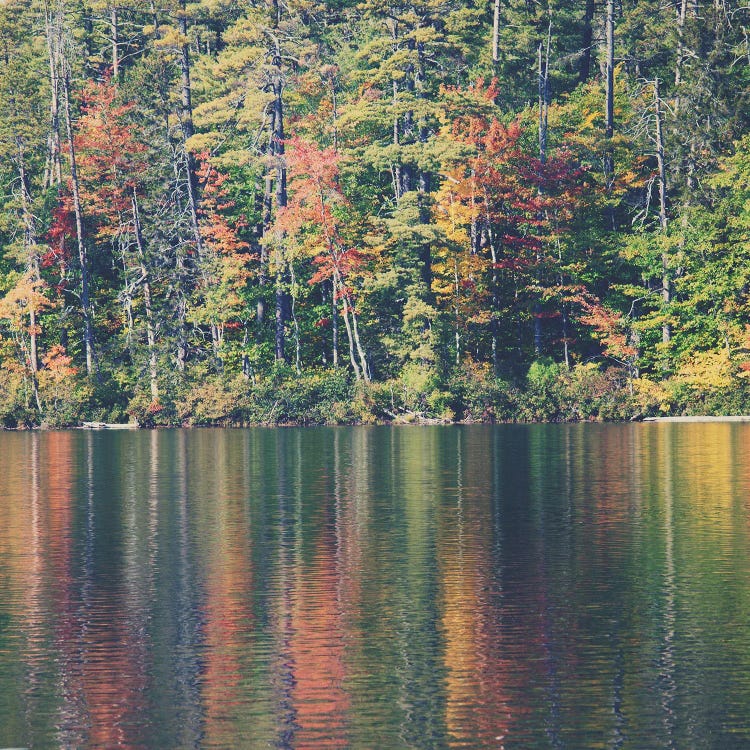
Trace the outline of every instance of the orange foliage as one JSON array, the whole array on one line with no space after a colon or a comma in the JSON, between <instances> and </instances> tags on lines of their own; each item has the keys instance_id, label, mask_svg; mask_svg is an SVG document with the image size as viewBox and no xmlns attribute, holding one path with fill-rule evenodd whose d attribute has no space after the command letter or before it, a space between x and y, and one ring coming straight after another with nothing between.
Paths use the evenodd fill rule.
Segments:
<instances>
[{"instance_id":1,"label":"orange foliage","mask_svg":"<svg viewBox=\"0 0 750 750\"><path fill-rule=\"evenodd\" d=\"M52 346L42 360L43 365L46 378L55 382L60 382L66 378L74 375L78 372L78 368L72 366L72 357L68 356L64 347L58 344Z\"/></svg>"},{"instance_id":2,"label":"orange foliage","mask_svg":"<svg viewBox=\"0 0 750 750\"><path fill-rule=\"evenodd\" d=\"M140 178L145 168L144 153L147 147L136 137L134 129L125 119L128 113L135 107L135 103L117 104L117 87L110 82L100 83L88 83L83 92L83 114L78 123L78 131L74 138L81 183L81 197L85 212L96 217L99 223L98 232L100 236L115 235L120 232L122 223L130 221L131 201L132 192L138 188Z\"/></svg>"},{"instance_id":3,"label":"orange foliage","mask_svg":"<svg viewBox=\"0 0 750 750\"><path fill-rule=\"evenodd\" d=\"M289 141L288 161L290 192L288 206L280 210L275 226L279 231L295 237L306 235L303 243L318 268L308 283L313 284L335 277L339 282L336 296L351 295L351 290L343 281L361 267L367 258L357 247L347 246L343 238L340 214L348 205L339 183L339 154L332 148L322 149L316 145L300 138L294 138Z\"/></svg>"}]
</instances>

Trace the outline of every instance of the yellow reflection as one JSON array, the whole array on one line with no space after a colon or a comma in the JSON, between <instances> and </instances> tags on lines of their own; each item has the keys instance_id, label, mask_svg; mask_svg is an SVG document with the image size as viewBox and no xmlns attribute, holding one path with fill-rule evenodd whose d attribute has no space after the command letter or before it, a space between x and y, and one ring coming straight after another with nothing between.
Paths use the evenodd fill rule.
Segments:
<instances>
[{"instance_id":1,"label":"yellow reflection","mask_svg":"<svg viewBox=\"0 0 750 750\"><path fill-rule=\"evenodd\" d=\"M446 691L445 718L447 731L457 746L479 742L487 746L502 748L511 726L511 715L506 687L509 670L513 668L506 656L500 614L487 601L492 565L492 499L465 484L479 477L486 477L494 459L480 441L464 447L463 434L458 433L456 448L456 481L454 505L443 510L438 538L442 608L442 623L445 641Z\"/></svg>"}]
</instances>

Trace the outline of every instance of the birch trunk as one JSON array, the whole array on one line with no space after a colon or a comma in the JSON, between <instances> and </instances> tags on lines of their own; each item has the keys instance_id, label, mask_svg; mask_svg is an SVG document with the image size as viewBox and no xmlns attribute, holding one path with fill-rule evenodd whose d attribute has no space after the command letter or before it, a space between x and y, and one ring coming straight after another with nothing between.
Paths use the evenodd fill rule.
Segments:
<instances>
[{"instance_id":1,"label":"birch trunk","mask_svg":"<svg viewBox=\"0 0 750 750\"><path fill-rule=\"evenodd\" d=\"M17 136L18 160L19 176L21 187L22 208L24 229L24 244L27 263L27 271L31 276L36 285L40 280L39 259L35 248L37 239L34 220L31 209L31 199L25 165L25 158L21 139ZM32 390L37 409L41 410L38 387L38 338L36 310L33 295L29 301L29 365L31 373Z\"/></svg>"},{"instance_id":2,"label":"birch trunk","mask_svg":"<svg viewBox=\"0 0 750 750\"><path fill-rule=\"evenodd\" d=\"M142 232L137 196L134 189L131 199L135 235L142 278L146 324L147 343L149 359L150 391L153 401L157 401L159 396L158 381L158 372L156 352L155 329L153 320L152 297L148 271L146 267L145 248Z\"/></svg>"},{"instance_id":3,"label":"birch trunk","mask_svg":"<svg viewBox=\"0 0 750 750\"><path fill-rule=\"evenodd\" d=\"M44 188L46 189L53 185L61 186L62 182L60 127L59 115L60 105L60 95L59 74L61 67L60 59L62 42L61 18L59 12L53 13L49 5L45 5L45 26L50 78L50 130L48 138L48 151L44 179Z\"/></svg>"},{"instance_id":4,"label":"birch trunk","mask_svg":"<svg viewBox=\"0 0 750 750\"><path fill-rule=\"evenodd\" d=\"M99 374L94 349L93 314L90 298L90 284L88 260L83 230L83 220L75 149L71 118L70 97L70 83L69 72L65 71L63 78L64 109L71 177L71 186L75 217L77 245L81 277L81 305L84 323L84 340L87 375Z\"/></svg>"},{"instance_id":5,"label":"birch trunk","mask_svg":"<svg viewBox=\"0 0 750 750\"><path fill-rule=\"evenodd\" d=\"M666 173L663 128L658 77L654 82L655 137L657 162L659 177L659 222L662 233L666 233L668 223L666 201ZM669 305L671 298L671 277L669 269L668 254L664 251L661 256L662 266L662 299L665 307ZM662 325L662 343L669 343L671 339L671 327L667 321Z\"/></svg>"}]
</instances>

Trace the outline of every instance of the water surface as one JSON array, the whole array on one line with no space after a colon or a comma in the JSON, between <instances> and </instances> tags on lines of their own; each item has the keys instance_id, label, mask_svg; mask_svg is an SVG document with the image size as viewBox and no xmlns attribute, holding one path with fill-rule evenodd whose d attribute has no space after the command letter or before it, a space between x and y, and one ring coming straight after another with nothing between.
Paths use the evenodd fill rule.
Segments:
<instances>
[{"instance_id":1,"label":"water surface","mask_svg":"<svg viewBox=\"0 0 750 750\"><path fill-rule=\"evenodd\" d=\"M265 748L749 748L750 736L750 424L567 425L12 433L0 433L0 747Z\"/></svg>"}]
</instances>

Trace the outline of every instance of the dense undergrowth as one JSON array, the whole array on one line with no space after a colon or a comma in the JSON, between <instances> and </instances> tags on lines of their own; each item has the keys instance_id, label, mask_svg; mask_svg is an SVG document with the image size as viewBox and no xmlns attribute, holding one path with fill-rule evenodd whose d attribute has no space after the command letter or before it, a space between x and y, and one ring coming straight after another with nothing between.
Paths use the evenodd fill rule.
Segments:
<instances>
[{"instance_id":1,"label":"dense undergrowth","mask_svg":"<svg viewBox=\"0 0 750 750\"><path fill-rule=\"evenodd\" d=\"M486 367L470 365L457 368L441 379L428 367L414 366L395 379L371 384L353 380L345 370L306 370L299 373L288 367L278 367L271 376L253 381L243 377L210 375L177 385L173 397L154 402L145 391L122 393L111 380L95 383L74 373L59 381L40 384L40 409L35 408L22 383L0 383L0 425L6 428L64 428L90 421L117 423L130 422L145 427L168 426L314 425L399 423L632 421L650 416L743 414L750 410L750 388L746 379L737 375L729 388L725 381L699 382L676 376L658 382L642 378L631 378L624 369L588 363L568 368L553 362L535 362L523 378L513 381L492 377Z\"/></svg>"}]
</instances>

